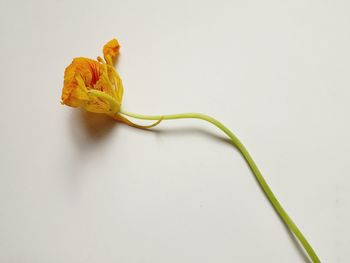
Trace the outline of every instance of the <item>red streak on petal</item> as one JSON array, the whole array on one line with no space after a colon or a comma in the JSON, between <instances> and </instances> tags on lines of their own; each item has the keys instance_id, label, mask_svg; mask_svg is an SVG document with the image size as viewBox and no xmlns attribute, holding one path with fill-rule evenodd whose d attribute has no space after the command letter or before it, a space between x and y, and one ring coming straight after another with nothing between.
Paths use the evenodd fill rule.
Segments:
<instances>
[{"instance_id":1,"label":"red streak on petal","mask_svg":"<svg viewBox=\"0 0 350 263\"><path fill-rule=\"evenodd\" d=\"M89 62L92 76L91 84L94 85L95 85L97 81L98 81L100 77L100 73L98 67L97 69L97 65L94 63L90 63Z\"/></svg>"}]
</instances>

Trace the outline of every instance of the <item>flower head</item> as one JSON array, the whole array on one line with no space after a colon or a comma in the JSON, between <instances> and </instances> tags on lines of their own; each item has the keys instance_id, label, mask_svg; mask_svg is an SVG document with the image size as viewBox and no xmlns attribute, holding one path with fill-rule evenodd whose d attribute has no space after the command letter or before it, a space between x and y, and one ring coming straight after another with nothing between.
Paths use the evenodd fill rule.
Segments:
<instances>
[{"instance_id":1,"label":"flower head","mask_svg":"<svg viewBox=\"0 0 350 263\"><path fill-rule=\"evenodd\" d=\"M64 84L62 90L61 103L73 107L79 107L91 112L107 114L116 120L130 126L142 129L147 129L156 126L161 122L162 118L161 118L153 124L144 126L136 124L120 114L123 95L123 87L121 79L113 66L113 62L119 53L120 45L116 39L113 39L103 46L104 61L100 56L95 60L82 57L74 58L71 64L65 69L64 78Z\"/></svg>"},{"instance_id":2,"label":"flower head","mask_svg":"<svg viewBox=\"0 0 350 263\"><path fill-rule=\"evenodd\" d=\"M113 59L118 55L120 46L117 40L113 39L104 46L103 50L105 61L99 57L95 60L81 57L74 58L71 64L66 69L64 75L64 82L61 99L61 103L73 107L80 107L85 109L90 112L103 113L110 115L118 113L121 105L123 94L123 87L121 79L115 70L112 63Z\"/></svg>"}]
</instances>

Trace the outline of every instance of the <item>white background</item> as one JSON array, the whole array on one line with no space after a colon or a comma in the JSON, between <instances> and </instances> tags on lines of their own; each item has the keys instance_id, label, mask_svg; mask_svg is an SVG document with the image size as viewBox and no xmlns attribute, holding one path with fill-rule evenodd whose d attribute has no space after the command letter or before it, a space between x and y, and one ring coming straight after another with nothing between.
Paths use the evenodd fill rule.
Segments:
<instances>
[{"instance_id":1,"label":"white background","mask_svg":"<svg viewBox=\"0 0 350 263\"><path fill-rule=\"evenodd\" d=\"M160 114L196 111L212 115L230 127L245 144L277 196L324 262L350 262L349 197L350 142L349 138L350 86L350 1L184 1L8 1L0 0L0 70L1 74L0 187L0 262L122 262L160 262L308 262L264 196L243 159L215 128L199 120L183 120L164 122L152 132L137 130L114 122L107 118L59 105L64 69L75 56L95 57L101 54L102 45L116 36L121 44L121 55L117 66L125 85L124 107L131 111L146 114Z\"/></svg>"}]
</instances>

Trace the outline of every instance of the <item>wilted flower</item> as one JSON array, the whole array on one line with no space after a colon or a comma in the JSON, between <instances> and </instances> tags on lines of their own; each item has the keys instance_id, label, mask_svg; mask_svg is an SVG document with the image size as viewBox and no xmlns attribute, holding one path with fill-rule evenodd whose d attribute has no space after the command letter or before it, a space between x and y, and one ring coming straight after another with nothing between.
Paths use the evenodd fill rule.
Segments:
<instances>
[{"instance_id":1,"label":"wilted flower","mask_svg":"<svg viewBox=\"0 0 350 263\"><path fill-rule=\"evenodd\" d=\"M64 76L64 83L61 100L62 103L72 107L80 107L85 109L88 111L98 113L104 113L109 115L113 115L119 111L121 104L123 93L123 86L120 78L113 66L112 61L117 55L119 51L119 45L117 40L113 39L104 46L103 50L106 63L99 57L98 61L82 57L74 58L71 64L66 68Z\"/></svg>"},{"instance_id":2,"label":"wilted flower","mask_svg":"<svg viewBox=\"0 0 350 263\"><path fill-rule=\"evenodd\" d=\"M150 128L160 123L161 119L149 126L143 126L135 124L123 116L119 115L124 91L122 81L115 69L113 65L113 61L119 53L120 45L116 39L113 39L103 46L104 61L100 56L95 60L82 57L74 58L71 64L65 69L64 78L64 82L61 99L61 103L73 107L79 107L91 112L107 114L116 120L137 128Z\"/></svg>"}]
</instances>

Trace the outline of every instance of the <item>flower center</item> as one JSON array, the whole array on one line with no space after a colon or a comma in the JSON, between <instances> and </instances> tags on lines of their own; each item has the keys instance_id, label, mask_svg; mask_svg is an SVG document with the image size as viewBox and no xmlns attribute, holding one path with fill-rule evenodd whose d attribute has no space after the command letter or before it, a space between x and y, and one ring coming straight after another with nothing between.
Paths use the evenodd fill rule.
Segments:
<instances>
[{"instance_id":1,"label":"flower center","mask_svg":"<svg viewBox=\"0 0 350 263\"><path fill-rule=\"evenodd\" d=\"M91 79L91 86L95 86L95 85L100 78L101 73L99 67L97 66L100 66L95 64L97 63L88 63L90 64L91 76L92 76Z\"/></svg>"}]
</instances>

